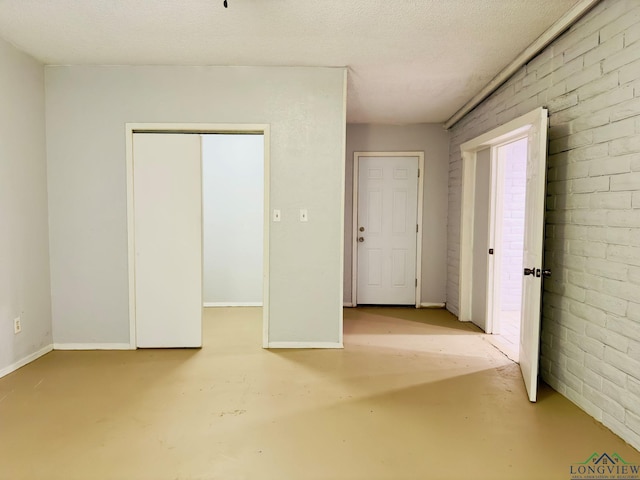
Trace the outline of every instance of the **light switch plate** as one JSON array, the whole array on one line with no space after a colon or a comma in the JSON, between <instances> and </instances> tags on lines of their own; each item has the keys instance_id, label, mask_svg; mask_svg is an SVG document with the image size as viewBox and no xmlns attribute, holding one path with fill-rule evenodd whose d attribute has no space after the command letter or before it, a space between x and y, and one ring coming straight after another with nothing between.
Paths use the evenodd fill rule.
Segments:
<instances>
[{"instance_id":1,"label":"light switch plate","mask_svg":"<svg viewBox=\"0 0 640 480\"><path fill-rule=\"evenodd\" d=\"M300 222L308 222L308 213L307 209L300 209Z\"/></svg>"},{"instance_id":2,"label":"light switch plate","mask_svg":"<svg viewBox=\"0 0 640 480\"><path fill-rule=\"evenodd\" d=\"M281 220L281 211L276 209L274 209L273 212L273 222L280 222Z\"/></svg>"},{"instance_id":3,"label":"light switch plate","mask_svg":"<svg viewBox=\"0 0 640 480\"><path fill-rule=\"evenodd\" d=\"M14 319L14 334L19 334L22 330L21 317L18 317Z\"/></svg>"}]
</instances>

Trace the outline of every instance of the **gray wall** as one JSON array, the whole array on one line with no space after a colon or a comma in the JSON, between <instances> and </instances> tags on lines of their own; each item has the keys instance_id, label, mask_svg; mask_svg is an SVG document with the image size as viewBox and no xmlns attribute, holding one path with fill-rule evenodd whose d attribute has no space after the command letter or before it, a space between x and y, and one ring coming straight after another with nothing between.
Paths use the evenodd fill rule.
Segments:
<instances>
[{"instance_id":1,"label":"gray wall","mask_svg":"<svg viewBox=\"0 0 640 480\"><path fill-rule=\"evenodd\" d=\"M282 222L270 226L270 341L339 342L342 313L342 232L345 116L344 103L344 69L318 68L219 67L46 67L47 156L49 175L50 240L54 338L56 343L120 343L129 341L125 148L125 122L271 123L271 208L282 209ZM309 223L298 223L299 208L309 209Z\"/></svg>"},{"instance_id":2,"label":"gray wall","mask_svg":"<svg viewBox=\"0 0 640 480\"><path fill-rule=\"evenodd\" d=\"M418 124L402 126L390 125L348 124L347 129L345 213L345 225L344 302L351 302L352 245L353 171L353 152L358 151L425 151L423 222L422 267L422 290L421 294L423 303L445 303L447 237L446 236L447 212L447 191L449 134L441 125L427 124Z\"/></svg>"},{"instance_id":3,"label":"gray wall","mask_svg":"<svg viewBox=\"0 0 640 480\"><path fill-rule=\"evenodd\" d=\"M542 377L552 386L637 448L640 444L640 6L637 1L605 0L516 74L490 97L451 129L449 196L449 244L447 304L451 312L458 313L458 292L461 165L460 144L539 106L547 106L550 114L546 233L546 265L553 270L553 278L544 284L541 359Z\"/></svg>"},{"instance_id":4,"label":"gray wall","mask_svg":"<svg viewBox=\"0 0 640 480\"><path fill-rule=\"evenodd\" d=\"M52 344L51 320L45 146L45 131L44 68L38 63L0 39L0 299L0 371ZM20 316L22 320L22 332L14 336L13 319Z\"/></svg>"}]
</instances>

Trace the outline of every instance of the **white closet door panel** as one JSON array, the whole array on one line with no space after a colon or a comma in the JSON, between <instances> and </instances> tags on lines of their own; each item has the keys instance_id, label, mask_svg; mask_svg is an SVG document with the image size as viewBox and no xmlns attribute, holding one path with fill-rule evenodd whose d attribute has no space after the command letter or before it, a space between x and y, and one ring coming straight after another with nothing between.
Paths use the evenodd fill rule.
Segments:
<instances>
[{"instance_id":1,"label":"white closet door panel","mask_svg":"<svg viewBox=\"0 0 640 480\"><path fill-rule=\"evenodd\" d=\"M149 348L174 347L200 347L202 343L202 261L201 140L199 135L189 134L136 134L133 141L135 244L136 337L138 347Z\"/></svg>"}]
</instances>

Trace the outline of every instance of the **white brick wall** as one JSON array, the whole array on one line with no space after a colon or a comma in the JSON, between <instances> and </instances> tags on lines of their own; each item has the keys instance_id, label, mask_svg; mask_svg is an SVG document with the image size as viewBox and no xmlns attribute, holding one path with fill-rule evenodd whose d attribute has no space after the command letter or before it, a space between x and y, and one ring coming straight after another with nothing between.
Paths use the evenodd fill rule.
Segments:
<instances>
[{"instance_id":1,"label":"white brick wall","mask_svg":"<svg viewBox=\"0 0 640 480\"><path fill-rule=\"evenodd\" d=\"M502 249L501 293L500 303L502 311L519 311L521 307L523 255L525 194L526 182L526 155L527 145L526 141L518 141L502 147L505 153L506 162L504 172L504 181L502 241L497 247Z\"/></svg>"},{"instance_id":2,"label":"white brick wall","mask_svg":"<svg viewBox=\"0 0 640 480\"><path fill-rule=\"evenodd\" d=\"M461 181L460 144L539 106L547 106L550 115L546 235L546 266L553 269L553 279L545 282L541 351L541 376L553 387L637 448L640 443L640 3L636 0L604 0L451 129L449 196L447 306L454 314L458 311L459 234Z\"/></svg>"}]
</instances>

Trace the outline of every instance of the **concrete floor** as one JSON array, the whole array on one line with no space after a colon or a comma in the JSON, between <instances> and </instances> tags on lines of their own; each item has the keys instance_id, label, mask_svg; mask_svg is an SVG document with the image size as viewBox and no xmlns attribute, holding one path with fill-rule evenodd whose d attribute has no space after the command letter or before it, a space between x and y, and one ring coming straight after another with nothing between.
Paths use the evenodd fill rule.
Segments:
<instances>
[{"instance_id":1,"label":"concrete floor","mask_svg":"<svg viewBox=\"0 0 640 480\"><path fill-rule=\"evenodd\" d=\"M317 479L569 479L570 465L586 460L592 453L616 452L628 462L640 463L639 453L557 393L542 385L538 404L528 403L517 366L485 340L483 334L472 325L460 323L443 310L361 308L345 310L345 350L262 350L260 309L207 309L205 317L205 347L201 350L158 350L77 352L55 351L0 380L0 479L267 479L290 480Z\"/></svg>"},{"instance_id":2,"label":"concrete floor","mask_svg":"<svg viewBox=\"0 0 640 480\"><path fill-rule=\"evenodd\" d=\"M519 354L521 311L500 311L499 326L500 333L488 336L487 339L510 359L517 363L519 362Z\"/></svg>"}]
</instances>

